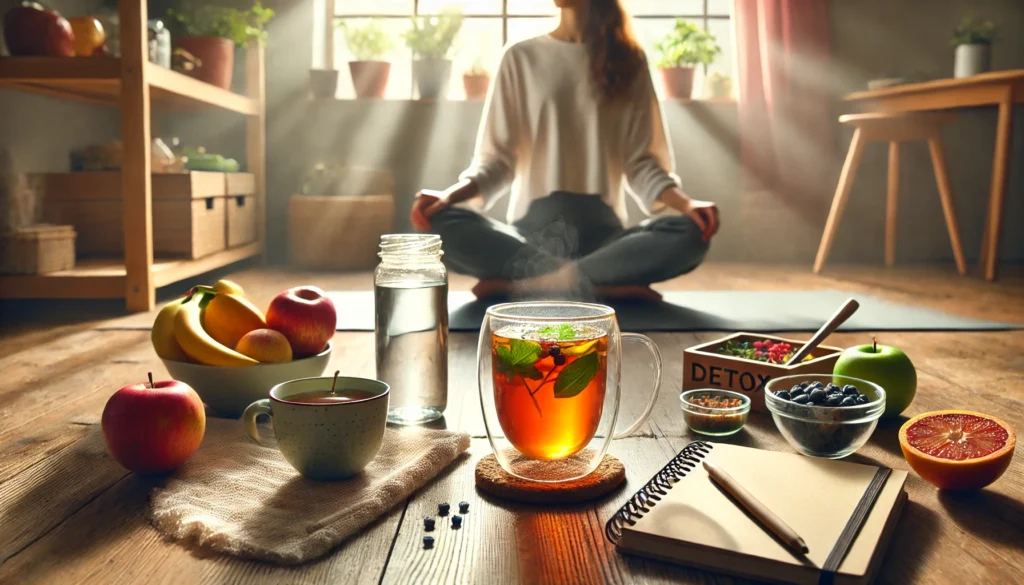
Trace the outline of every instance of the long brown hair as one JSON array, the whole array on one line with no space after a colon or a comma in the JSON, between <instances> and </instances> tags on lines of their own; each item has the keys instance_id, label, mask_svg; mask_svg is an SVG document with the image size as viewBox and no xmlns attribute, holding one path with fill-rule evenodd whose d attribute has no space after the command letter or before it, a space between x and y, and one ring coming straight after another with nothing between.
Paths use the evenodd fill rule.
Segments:
<instances>
[{"instance_id":1,"label":"long brown hair","mask_svg":"<svg viewBox=\"0 0 1024 585\"><path fill-rule=\"evenodd\" d=\"M605 102L613 102L625 96L638 75L646 65L644 54L635 37L628 17L619 0L590 0L585 27L585 39L589 60L590 73L593 85Z\"/></svg>"}]
</instances>

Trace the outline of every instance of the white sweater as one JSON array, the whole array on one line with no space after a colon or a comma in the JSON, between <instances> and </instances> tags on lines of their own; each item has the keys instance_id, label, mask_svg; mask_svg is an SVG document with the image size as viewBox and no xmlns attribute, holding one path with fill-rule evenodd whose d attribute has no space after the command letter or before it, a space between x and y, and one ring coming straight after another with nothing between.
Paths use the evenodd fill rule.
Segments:
<instances>
[{"instance_id":1,"label":"white sweater","mask_svg":"<svg viewBox=\"0 0 1024 585\"><path fill-rule=\"evenodd\" d=\"M661 192L679 182L673 171L673 156L648 70L638 76L627 98L612 105L602 104L591 84L585 46L544 35L507 46L486 101L472 164L460 177L472 179L478 186L488 208L512 185L507 221L512 222L524 216L532 201L559 190L598 196L626 223L623 177L645 211L652 211Z\"/></svg>"}]
</instances>

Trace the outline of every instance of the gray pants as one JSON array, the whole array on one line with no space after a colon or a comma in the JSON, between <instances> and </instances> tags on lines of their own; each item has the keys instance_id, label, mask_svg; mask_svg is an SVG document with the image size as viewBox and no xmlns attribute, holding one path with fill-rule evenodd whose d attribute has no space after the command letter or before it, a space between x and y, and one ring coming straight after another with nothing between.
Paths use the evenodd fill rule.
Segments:
<instances>
[{"instance_id":1,"label":"gray pants","mask_svg":"<svg viewBox=\"0 0 1024 585\"><path fill-rule=\"evenodd\" d=\"M638 226L625 230L613 211L596 196L556 192L547 197L534 201L523 218L511 225L500 223L467 209L449 208L431 217L432 230L441 236L445 262L453 271L480 279L518 280L552 272L569 260L576 260L582 278L592 286L643 285L664 281L691 271L702 262L708 249L695 222L687 216L670 216L647 220Z\"/></svg>"}]
</instances>

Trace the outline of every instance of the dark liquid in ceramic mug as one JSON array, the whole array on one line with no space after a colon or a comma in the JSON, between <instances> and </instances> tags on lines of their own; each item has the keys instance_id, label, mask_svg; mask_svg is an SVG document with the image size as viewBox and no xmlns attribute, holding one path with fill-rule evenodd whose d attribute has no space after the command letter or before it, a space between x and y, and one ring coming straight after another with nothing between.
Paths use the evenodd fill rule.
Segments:
<instances>
[{"instance_id":1,"label":"dark liquid in ceramic mug","mask_svg":"<svg viewBox=\"0 0 1024 585\"><path fill-rule=\"evenodd\" d=\"M356 390L340 390L333 393L329 390L323 390L297 394L284 399L288 401L307 404L329 404L350 402L372 398L377 395L371 392Z\"/></svg>"}]
</instances>

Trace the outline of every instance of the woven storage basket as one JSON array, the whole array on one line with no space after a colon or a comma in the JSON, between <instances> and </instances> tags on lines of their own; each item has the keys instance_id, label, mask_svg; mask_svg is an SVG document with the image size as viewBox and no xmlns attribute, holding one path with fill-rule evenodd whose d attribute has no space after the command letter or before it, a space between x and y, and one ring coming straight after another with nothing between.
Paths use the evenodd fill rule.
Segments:
<instances>
[{"instance_id":1,"label":"woven storage basket","mask_svg":"<svg viewBox=\"0 0 1024 585\"><path fill-rule=\"evenodd\" d=\"M75 265L75 243L76 233L72 226L62 225L39 224L18 228L3 236L2 254L0 252L0 272L11 274L43 274L72 269Z\"/></svg>"}]
</instances>

